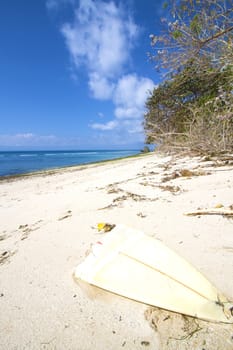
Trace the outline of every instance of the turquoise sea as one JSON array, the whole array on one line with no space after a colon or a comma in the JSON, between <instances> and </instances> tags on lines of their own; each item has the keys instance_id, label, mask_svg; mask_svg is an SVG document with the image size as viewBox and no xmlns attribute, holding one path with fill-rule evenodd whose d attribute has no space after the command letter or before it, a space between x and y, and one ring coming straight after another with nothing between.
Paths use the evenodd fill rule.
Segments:
<instances>
[{"instance_id":1,"label":"turquoise sea","mask_svg":"<svg viewBox=\"0 0 233 350\"><path fill-rule=\"evenodd\" d=\"M134 155L139 153L139 150L84 150L80 151L74 150L75 151L68 150L70 151L0 151L0 176L15 175L38 171L57 168L85 164L107 160L130 156Z\"/></svg>"}]
</instances>

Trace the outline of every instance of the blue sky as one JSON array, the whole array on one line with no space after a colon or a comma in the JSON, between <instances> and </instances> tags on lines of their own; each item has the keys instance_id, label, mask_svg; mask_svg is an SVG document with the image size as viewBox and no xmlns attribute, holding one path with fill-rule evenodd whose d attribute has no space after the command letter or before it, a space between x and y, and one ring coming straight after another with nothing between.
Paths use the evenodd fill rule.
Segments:
<instances>
[{"instance_id":1,"label":"blue sky","mask_svg":"<svg viewBox=\"0 0 233 350\"><path fill-rule=\"evenodd\" d=\"M147 53L150 49L149 34L157 32L160 24L162 1L142 0L116 1L102 0L13 0L1 2L0 24L0 149L124 149L137 148L143 145L144 137L142 127L144 104L150 90L158 83L159 77L148 58Z\"/></svg>"}]
</instances>

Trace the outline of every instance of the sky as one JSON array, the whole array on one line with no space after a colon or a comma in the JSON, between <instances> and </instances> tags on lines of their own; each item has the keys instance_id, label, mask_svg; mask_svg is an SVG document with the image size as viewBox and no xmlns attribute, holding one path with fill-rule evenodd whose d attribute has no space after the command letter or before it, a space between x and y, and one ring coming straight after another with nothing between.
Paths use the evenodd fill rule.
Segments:
<instances>
[{"instance_id":1,"label":"sky","mask_svg":"<svg viewBox=\"0 0 233 350\"><path fill-rule=\"evenodd\" d=\"M1 1L0 20L0 150L39 149L139 149L144 143L144 136L142 124L146 98L159 82L160 78L147 54L151 50L149 35L158 31L160 27L162 1L143 0L21 0Z\"/></svg>"}]
</instances>

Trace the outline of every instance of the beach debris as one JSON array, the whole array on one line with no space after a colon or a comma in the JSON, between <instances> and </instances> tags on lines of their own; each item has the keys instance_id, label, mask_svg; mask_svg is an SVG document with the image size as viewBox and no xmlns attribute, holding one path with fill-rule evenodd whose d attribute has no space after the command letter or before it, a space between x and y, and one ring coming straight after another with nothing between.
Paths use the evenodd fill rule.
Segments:
<instances>
[{"instance_id":1,"label":"beach debris","mask_svg":"<svg viewBox=\"0 0 233 350\"><path fill-rule=\"evenodd\" d=\"M144 195L142 195L130 192L126 192L126 195L114 199L113 202L116 202L124 200L131 199L134 201L138 202L139 201L155 201L159 198L151 198L147 197Z\"/></svg>"},{"instance_id":2,"label":"beach debris","mask_svg":"<svg viewBox=\"0 0 233 350\"><path fill-rule=\"evenodd\" d=\"M165 185L166 186L160 185L159 188L164 191L168 191L174 194L175 193L181 192L181 188L179 186Z\"/></svg>"},{"instance_id":3,"label":"beach debris","mask_svg":"<svg viewBox=\"0 0 233 350\"><path fill-rule=\"evenodd\" d=\"M144 346L149 346L150 344L150 342L148 341L141 341L141 345Z\"/></svg>"},{"instance_id":4,"label":"beach debris","mask_svg":"<svg viewBox=\"0 0 233 350\"><path fill-rule=\"evenodd\" d=\"M190 216L209 215L220 215L228 217L233 217L233 210L231 207L226 209L222 206L218 207L217 207L210 209L202 209L195 211L186 213L183 215Z\"/></svg>"},{"instance_id":5,"label":"beach debris","mask_svg":"<svg viewBox=\"0 0 233 350\"><path fill-rule=\"evenodd\" d=\"M21 225L17 228L22 231L23 235L22 234L21 240L23 240L27 238L29 233L33 230L29 227L29 225L27 224L23 224L25 225Z\"/></svg>"},{"instance_id":6,"label":"beach debris","mask_svg":"<svg viewBox=\"0 0 233 350\"><path fill-rule=\"evenodd\" d=\"M29 226L28 224L23 224L19 225L18 230L19 230L23 233L22 234L21 240L23 240L27 238L28 238L29 233L38 229L42 226L38 225L41 224L42 220L40 220L34 223Z\"/></svg>"},{"instance_id":7,"label":"beach debris","mask_svg":"<svg viewBox=\"0 0 233 350\"><path fill-rule=\"evenodd\" d=\"M112 203L104 207L98 209L98 210L102 210L111 209L118 206L116 205L118 204L112 204Z\"/></svg>"},{"instance_id":8,"label":"beach debris","mask_svg":"<svg viewBox=\"0 0 233 350\"><path fill-rule=\"evenodd\" d=\"M128 192L126 192L126 194L122 196L118 197L113 200L113 203L124 201L128 199L132 199L134 201L143 201L147 200L147 197L143 195L139 195L134 193Z\"/></svg>"},{"instance_id":9,"label":"beach debris","mask_svg":"<svg viewBox=\"0 0 233 350\"><path fill-rule=\"evenodd\" d=\"M5 263L11 256L15 254L15 252L7 251L2 251L4 252L0 253L0 265Z\"/></svg>"},{"instance_id":10,"label":"beach debris","mask_svg":"<svg viewBox=\"0 0 233 350\"><path fill-rule=\"evenodd\" d=\"M59 221L63 220L72 216L72 212L73 211L69 210L65 213L67 214L65 214L59 218L58 219Z\"/></svg>"},{"instance_id":11,"label":"beach debris","mask_svg":"<svg viewBox=\"0 0 233 350\"><path fill-rule=\"evenodd\" d=\"M229 252L233 253L233 247L228 246L224 246L221 248Z\"/></svg>"},{"instance_id":12,"label":"beach debris","mask_svg":"<svg viewBox=\"0 0 233 350\"><path fill-rule=\"evenodd\" d=\"M232 303L226 299L226 297L218 292L205 277L181 257L167 247L160 241L137 230L119 224L109 233L99 240L91 247L91 251L84 261L75 268L73 275L74 280L80 284L92 289L93 286L105 294L107 291L145 304L158 306L162 309L166 309L183 314L209 321L231 324L233 320L231 313ZM101 223L100 228L104 227L104 223ZM174 294L170 291L176 290ZM153 294L149 293L153 289Z\"/></svg>"},{"instance_id":13,"label":"beach debris","mask_svg":"<svg viewBox=\"0 0 233 350\"><path fill-rule=\"evenodd\" d=\"M108 232L112 230L116 225L115 224L105 223L98 223L97 227L99 232Z\"/></svg>"},{"instance_id":14,"label":"beach debris","mask_svg":"<svg viewBox=\"0 0 233 350\"><path fill-rule=\"evenodd\" d=\"M206 155L204 156L199 160L202 162L208 162L212 160L212 157L210 155Z\"/></svg>"},{"instance_id":15,"label":"beach debris","mask_svg":"<svg viewBox=\"0 0 233 350\"><path fill-rule=\"evenodd\" d=\"M163 168L165 171L171 168L172 166L173 165L177 163L173 163L171 160L165 163L162 163L157 165L158 168Z\"/></svg>"},{"instance_id":16,"label":"beach debris","mask_svg":"<svg viewBox=\"0 0 233 350\"><path fill-rule=\"evenodd\" d=\"M39 223L40 225L43 221L44 220L40 220L36 221L37 222L31 224L30 226L27 224L26 224L21 225L17 228L23 232L27 232L34 231L40 228Z\"/></svg>"},{"instance_id":17,"label":"beach debris","mask_svg":"<svg viewBox=\"0 0 233 350\"><path fill-rule=\"evenodd\" d=\"M177 350L175 349L184 350L196 349L205 350L215 350L217 349L232 350L232 325L226 324L220 324L212 322L207 322L187 316L153 307L149 307L145 312L145 318L149 323L152 329L159 334L161 349L165 350Z\"/></svg>"},{"instance_id":18,"label":"beach debris","mask_svg":"<svg viewBox=\"0 0 233 350\"><path fill-rule=\"evenodd\" d=\"M232 165L233 163L233 155L231 154L226 154L224 155L212 155L206 156L201 159L202 162L211 161L213 162L213 166L217 166Z\"/></svg>"},{"instance_id":19,"label":"beach debris","mask_svg":"<svg viewBox=\"0 0 233 350\"><path fill-rule=\"evenodd\" d=\"M25 225L21 225L17 228L20 230L27 230L28 228L28 224L23 224Z\"/></svg>"},{"instance_id":20,"label":"beach debris","mask_svg":"<svg viewBox=\"0 0 233 350\"><path fill-rule=\"evenodd\" d=\"M138 184L141 184L139 185L145 186L149 186L155 188L159 187L158 186L157 183L149 182L150 181L145 181Z\"/></svg>"},{"instance_id":21,"label":"beach debris","mask_svg":"<svg viewBox=\"0 0 233 350\"><path fill-rule=\"evenodd\" d=\"M136 214L138 215L136 216L142 217L140 218L145 218L147 216L141 212L140 212Z\"/></svg>"},{"instance_id":22,"label":"beach debris","mask_svg":"<svg viewBox=\"0 0 233 350\"><path fill-rule=\"evenodd\" d=\"M207 172L200 169L196 170L182 169L175 171L169 175L166 175L166 176L162 178L162 182L166 182L172 180L173 180L180 177L185 177L189 178L195 176L200 176L209 175L210 173L211 172Z\"/></svg>"},{"instance_id":23,"label":"beach debris","mask_svg":"<svg viewBox=\"0 0 233 350\"><path fill-rule=\"evenodd\" d=\"M107 189L107 193L109 194L113 194L118 193L124 191L122 190L115 185L111 184L110 184Z\"/></svg>"},{"instance_id":24,"label":"beach debris","mask_svg":"<svg viewBox=\"0 0 233 350\"><path fill-rule=\"evenodd\" d=\"M143 195L135 194L137 193L126 192L124 195L117 197L114 200L113 198L113 202L107 206L102 208L97 209L99 210L103 210L112 208L121 206L123 202L129 199L131 199L136 202L142 201L146 201L150 202L159 200L157 199L159 198L149 198Z\"/></svg>"},{"instance_id":25,"label":"beach debris","mask_svg":"<svg viewBox=\"0 0 233 350\"><path fill-rule=\"evenodd\" d=\"M2 235L0 235L0 241L2 241L6 239L8 237L4 234Z\"/></svg>"},{"instance_id":26,"label":"beach debris","mask_svg":"<svg viewBox=\"0 0 233 350\"><path fill-rule=\"evenodd\" d=\"M216 204L214 208L223 208L225 206L223 204L219 203L217 204Z\"/></svg>"}]
</instances>

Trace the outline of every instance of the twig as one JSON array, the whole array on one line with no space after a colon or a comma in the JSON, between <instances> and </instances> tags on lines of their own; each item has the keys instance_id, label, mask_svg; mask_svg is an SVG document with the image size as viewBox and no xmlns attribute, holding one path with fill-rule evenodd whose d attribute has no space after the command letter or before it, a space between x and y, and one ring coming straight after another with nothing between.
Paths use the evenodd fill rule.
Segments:
<instances>
[{"instance_id":1,"label":"twig","mask_svg":"<svg viewBox=\"0 0 233 350\"><path fill-rule=\"evenodd\" d=\"M233 210L227 209L219 209L215 208L217 209L207 209L199 210L192 212L186 213L183 215L189 216L206 215L221 215L231 217L233 217Z\"/></svg>"}]
</instances>

